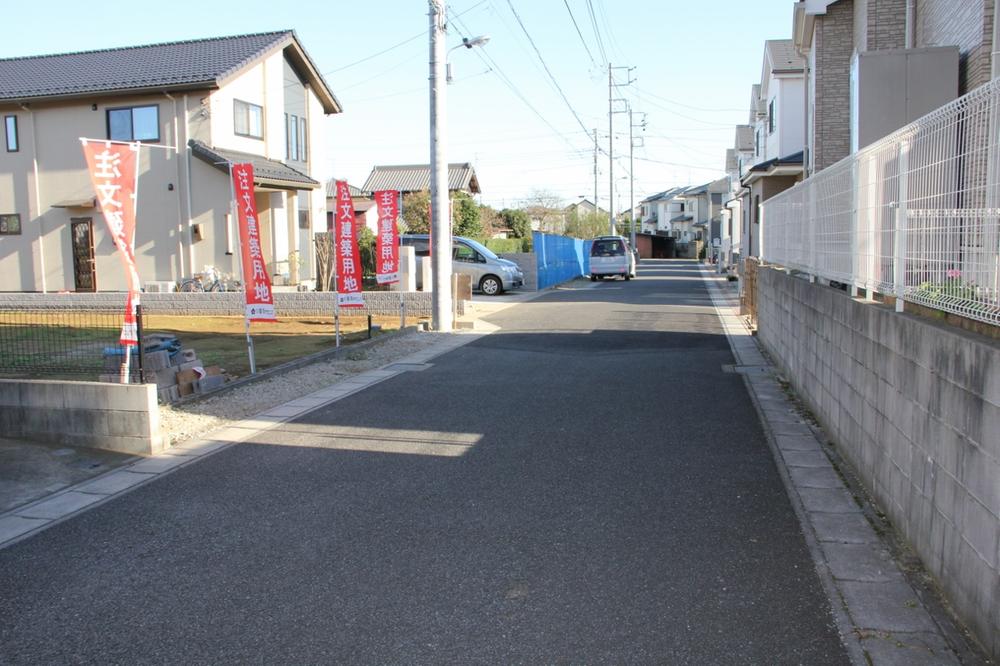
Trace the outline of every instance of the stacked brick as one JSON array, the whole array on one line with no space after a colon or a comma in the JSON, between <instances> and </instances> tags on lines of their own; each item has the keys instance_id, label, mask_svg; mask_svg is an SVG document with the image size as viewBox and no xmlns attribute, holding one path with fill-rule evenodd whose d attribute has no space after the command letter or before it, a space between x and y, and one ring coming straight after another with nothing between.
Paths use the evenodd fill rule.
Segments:
<instances>
[{"instance_id":1,"label":"stacked brick","mask_svg":"<svg viewBox=\"0 0 1000 666\"><path fill-rule=\"evenodd\" d=\"M193 349L180 349L180 344L174 336L160 335L144 336L143 342L146 352L143 358L143 370L147 383L156 383L158 399L162 404L175 402L188 395L209 392L223 385L228 379L223 370L216 366L205 366ZM116 383L120 382L122 357L117 347L105 352L104 359L106 373L99 376L101 382ZM132 371L137 367L137 360L132 360Z\"/></svg>"}]
</instances>

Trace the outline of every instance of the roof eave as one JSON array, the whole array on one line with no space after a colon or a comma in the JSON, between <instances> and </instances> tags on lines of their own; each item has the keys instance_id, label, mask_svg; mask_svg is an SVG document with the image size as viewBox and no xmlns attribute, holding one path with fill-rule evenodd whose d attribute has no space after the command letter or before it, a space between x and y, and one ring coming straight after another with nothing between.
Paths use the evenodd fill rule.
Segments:
<instances>
[{"instance_id":1,"label":"roof eave","mask_svg":"<svg viewBox=\"0 0 1000 666\"><path fill-rule=\"evenodd\" d=\"M68 93L59 93L47 95L35 95L24 97L14 97L0 98L0 105L7 104L29 104L35 102L58 101L65 101L81 99L91 99L95 97L118 97L154 94L161 94L167 92L187 92L198 90L217 89L219 84L213 79L201 81L180 83L167 85L147 86L132 88L121 88Z\"/></svg>"}]
</instances>

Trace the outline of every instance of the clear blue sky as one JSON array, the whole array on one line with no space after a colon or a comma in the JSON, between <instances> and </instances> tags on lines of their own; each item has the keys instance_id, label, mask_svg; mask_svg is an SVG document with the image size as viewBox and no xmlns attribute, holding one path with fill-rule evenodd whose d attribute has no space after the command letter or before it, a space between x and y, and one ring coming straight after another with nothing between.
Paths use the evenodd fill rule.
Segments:
<instances>
[{"instance_id":1,"label":"clear blue sky","mask_svg":"<svg viewBox=\"0 0 1000 666\"><path fill-rule=\"evenodd\" d=\"M568 202L580 195L594 198L592 128L597 128L602 149L608 145L608 64L633 67L634 85L617 88L616 97L628 98L635 112L646 112L645 147L635 150L635 199L674 186L704 182L723 175L725 149L732 146L735 123L746 123L751 85L759 81L764 40L790 37L793 0L589 0L454 0L449 3L449 46L459 44L462 36L489 35L492 40L482 49L459 49L450 54L455 81L448 89L448 160L474 163L483 191L482 201L496 206L513 205L536 190L552 191ZM8 29L0 43L0 57L55 53L293 28L344 106L344 113L328 118L328 171L360 186L374 165L429 162L428 26L427 3L421 0L311 1L285 5L268 0L244 0L240 3L181 0L155 6L155 17L135 2L108 0L98 3L57 0L14 4L4 9ZM616 114L614 172L623 208L628 206L628 150L628 115ZM598 188L601 207L608 207L609 160L600 156ZM628 81L625 70L615 71L616 81Z\"/></svg>"}]
</instances>

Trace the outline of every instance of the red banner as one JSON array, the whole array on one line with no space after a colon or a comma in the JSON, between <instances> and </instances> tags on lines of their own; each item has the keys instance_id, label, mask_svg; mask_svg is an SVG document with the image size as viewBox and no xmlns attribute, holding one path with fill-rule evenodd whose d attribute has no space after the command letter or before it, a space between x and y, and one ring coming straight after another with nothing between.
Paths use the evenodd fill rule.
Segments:
<instances>
[{"instance_id":1,"label":"red banner","mask_svg":"<svg viewBox=\"0 0 1000 666\"><path fill-rule=\"evenodd\" d=\"M399 282L399 242L397 220L398 214L399 192L392 190L382 190L374 193L378 208L378 231L376 251L376 279L378 284L390 284Z\"/></svg>"},{"instance_id":2,"label":"red banner","mask_svg":"<svg viewBox=\"0 0 1000 666\"><path fill-rule=\"evenodd\" d=\"M119 341L126 345L138 345L135 315L135 306L139 304L141 283L137 271L134 252L136 213L137 163L139 144L127 144L82 140L86 161L93 186L102 212L115 245L119 251L126 273L128 292L124 322Z\"/></svg>"},{"instance_id":3,"label":"red banner","mask_svg":"<svg viewBox=\"0 0 1000 666\"><path fill-rule=\"evenodd\" d=\"M271 280L267 272L261 249L258 217L253 187L254 179L253 168L250 163L232 164L232 175L235 192L235 199L239 228L245 297L245 316L250 321L276 321Z\"/></svg>"},{"instance_id":4,"label":"red banner","mask_svg":"<svg viewBox=\"0 0 1000 666\"><path fill-rule=\"evenodd\" d=\"M362 270L357 242L357 223L347 181L336 181L336 208L334 224L335 234L338 304L342 307L364 307L364 300L361 293Z\"/></svg>"}]
</instances>

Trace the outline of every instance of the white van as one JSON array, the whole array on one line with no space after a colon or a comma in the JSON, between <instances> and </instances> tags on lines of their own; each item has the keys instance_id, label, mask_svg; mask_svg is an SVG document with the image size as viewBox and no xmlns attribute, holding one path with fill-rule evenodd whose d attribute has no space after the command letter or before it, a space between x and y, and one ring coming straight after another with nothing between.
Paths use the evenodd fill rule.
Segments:
<instances>
[{"instance_id":1,"label":"white van","mask_svg":"<svg viewBox=\"0 0 1000 666\"><path fill-rule=\"evenodd\" d=\"M601 236L593 239L590 252L590 272L591 282L606 277L619 276L627 280L635 277L636 271L635 256L626 239L621 236Z\"/></svg>"}]
</instances>

